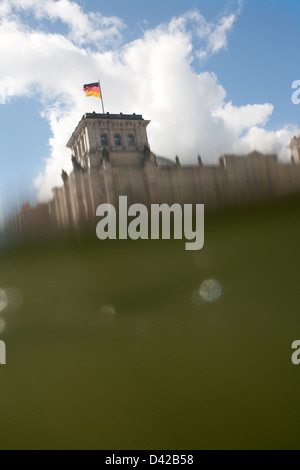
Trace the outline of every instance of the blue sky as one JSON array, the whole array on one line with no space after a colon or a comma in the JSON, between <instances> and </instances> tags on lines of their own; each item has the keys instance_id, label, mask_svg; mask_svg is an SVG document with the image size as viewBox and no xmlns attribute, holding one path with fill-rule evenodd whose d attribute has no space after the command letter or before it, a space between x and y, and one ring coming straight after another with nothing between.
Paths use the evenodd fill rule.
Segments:
<instances>
[{"instance_id":1,"label":"blue sky","mask_svg":"<svg viewBox=\"0 0 300 470\"><path fill-rule=\"evenodd\" d=\"M255 148L261 151L278 153L282 161L290 158L286 147L291 136L300 131L300 107L291 103L292 82L300 78L298 59L300 2L295 0L151 0L108 0L0 0L0 91L1 151L0 202L3 211L22 200L48 200L51 196L51 187L61 184L60 175L62 168L71 172L70 153L65 147L68 137L84 113L101 109L99 99L84 97L82 84L101 78L106 111L130 113L136 112L151 120L148 132L152 151L173 158L178 154L183 163L193 163L200 153L205 162L217 162L220 154L232 152L246 153Z\"/></svg>"}]
</instances>

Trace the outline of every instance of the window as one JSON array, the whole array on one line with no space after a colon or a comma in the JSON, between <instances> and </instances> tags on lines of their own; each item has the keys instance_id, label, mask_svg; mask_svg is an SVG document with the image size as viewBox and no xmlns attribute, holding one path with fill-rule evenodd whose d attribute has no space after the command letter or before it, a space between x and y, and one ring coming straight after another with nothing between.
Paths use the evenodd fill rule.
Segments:
<instances>
[{"instance_id":1,"label":"window","mask_svg":"<svg viewBox=\"0 0 300 470\"><path fill-rule=\"evenodd\" d=\"M120 135L116 135L115 134L114 139L115 146L120 146L122 145L121 140L121 139Z\"/></svg>"},{"instance_id":2,"label":"window","mask_svg":"<svg viewBox=\"0 0 300 470\"><path fill-rule=\"evenodd\" d=\"M101 145L104 147L108 146L108 139L106 134L102 134L101 137Z\"/></svg>"},{"instance_id":3,"label":"window","mask_svg":"<svg viewBox=\"0 0 300 470\"><path fill-rule=\"evenodd\" d=\"M133 135L128 135L128 145L131 147L135 146L135 140Z\"/></svg>"}]
</instances>

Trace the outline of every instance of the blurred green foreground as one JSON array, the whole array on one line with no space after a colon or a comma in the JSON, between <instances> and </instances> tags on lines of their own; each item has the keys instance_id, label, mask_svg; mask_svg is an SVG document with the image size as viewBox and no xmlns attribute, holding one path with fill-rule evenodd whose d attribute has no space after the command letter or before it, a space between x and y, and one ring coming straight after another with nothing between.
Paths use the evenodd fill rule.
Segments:
<instances>
[{"instance_id":1,"label":"blurred green foreground","mask_svg":"<svg viewBox=\"0 0 300 470\"><path fill-rule=\"evenodd\" d=\"M8 306L0 314L3 331L0 336L7 346L7 366L0 366L0 449L137 449L300 449L300 402L299 398L300 368L291 363L291 343L300 337L300 196L278 202L247 208L230 209L205 215L205 247L199 252L185 252L184 241L99 241L97 235L13 246L0 251L0 289L8 294Z\"/></svg>"}]
</instances>

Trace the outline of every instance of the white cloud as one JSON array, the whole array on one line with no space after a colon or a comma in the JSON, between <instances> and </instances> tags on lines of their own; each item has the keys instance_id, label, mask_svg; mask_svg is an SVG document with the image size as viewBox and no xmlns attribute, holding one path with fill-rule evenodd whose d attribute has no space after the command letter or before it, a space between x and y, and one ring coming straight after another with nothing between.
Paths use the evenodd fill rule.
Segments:
<instances>
[{"instance_id":1,"label":"white cloud","mask_svg":"<svg viewBox=\"0 0 300 470\"><path fill-rule=\"evenodd\" d=\"M193 39L193 43L195 50L195 54L199 59L204 59L219 52L223 49L227 48L228 35L230 32L240 10L239 8L236 13L222 16L218 23L209 23L199 11L190 11L178 18L173 18L168 27L169 32L173 34L179 31Z\"/></svg>"},{"instance_id":2,"label":"white cloud","mask_svg":"<svg viewBox=\"0 0 300 470\"><path fill-rule=\"evenodd\" d=\"M241 138L232 144L231 151L235 153L245 154L255 149L263 153L274 153L278 155L280 160L285 162L290 161L291 155L290 150L288 147L291 137L300 133L300 129L295 126L288 126L278 131L268 131L262 128L253 125L248 131L245 136Z\"/></svg>"},{"instance_id":3,"label":"white cloud","mask_svg":"<svg viewBox=\"0 0 300 470\"><path fill-rule=\"evenodd\" d=\"M224 106L220 107L212 112L213 116L221 118L229 129L233 130L238 138L243 130L259 124L261 125L265 125L273 111L274 108L273 105L267 103L262 105L249 105L237 107L233 106L232 102L227 102Z\"/></svg>"},{"instance_id":4,"label":"white cloud","mask_svg":"<svg viewBox=\"0 0 300 470\"><path fill-rule=\"evenodd\" d=\"M231 14L231 15L222 18L220 22L210 33L208 43L209 47L209 51L213 54L215 54L227 46L227 34L231 29L236 19L236 15Z\"/></svg>"},{"instance_id":5,"label":"white cloud","mask_svg":"<svg viewBox=\"0 0 300 470\"><path fill-rule=\"evenodd\" d=\"M78 44L89 44L94 43L98 46L103 46L118 40L121 36L121 31L124 26L123 22L118 18L114 17L104 17L99 13L89 12L91 13L85 13L80 6L75 1L67 0L7 0L3 0L0 6L0 17L10 20L15 18L19 14L29 14L37 20L41 20L45 19L53 22L59 20L69 28L68 38Z\"/></svg>"},{"instance_id":6,"label":"white cloud","mask_svg":"<svg viewBox=\"0 0 300 470\"><path fill-rule=\"evenodd\" d=\"M142 38L120 46L123 23L117 18L106 18L99 14L85 13L75 1L67 0L9 0L0 0L0 99L9 103L10 97L38 95L43 107L42 115L49 123L52 133L49 143L50 155L46 162L44 171L36 178L35 183L40 200L51 197L51 188L61 183L60 173L62 169L71 170L70 152L65 147L66 142L83 114L94 110L100 112L100 101L93 98L85 98L81 88L84 82L95 81L100 75L107 110L111 112L141 113L152 122L148 129L150 143L155 153L173 158L178 154L183 163L196 162L199 152L206 162L216 162L221 154L232 151L247 152L256 149L267 152L276 151L283 158L287 158L286 146L295 130L287 128L277 132L268 132L261 127L267 122L273 110L272 104L249 104L238 107L226 100L226 92L213 72L197 73L192 64L196 57L205 58L227 47L227 39L238 14L225 14L216 24L208 23L199 12L193 11L145 33ZM50 33L45 27L32 26L25 13L34 14L36 19L60 20L69 29L66 35ZM94 48L93 44L101 43L105 35L105 49Z\"/></svg>"}]
</instances>

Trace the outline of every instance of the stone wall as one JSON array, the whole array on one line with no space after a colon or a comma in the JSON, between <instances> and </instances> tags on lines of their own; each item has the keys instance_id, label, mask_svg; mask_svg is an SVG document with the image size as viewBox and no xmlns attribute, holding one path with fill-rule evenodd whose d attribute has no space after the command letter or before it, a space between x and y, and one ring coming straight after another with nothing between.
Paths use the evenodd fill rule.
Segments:
<instances>
[{"instance_id":1,"label":"stone wall","mask_svg":"<svg viewBox=\"0 0 300 470\"><path fill-rule=\"evenodd\" d=\"M228 205L245 204L300 191L300 135L291 140L291 162L284 164L279 162L275 154L265 155L255 151L247 155L222 155L217 166L203 165L200 158L196 166L182 166L177 156L175 162L162 158L156 158L149 148L146 129L150 121L144 120L141 115L117 115L92 113L84 115L66 145L72 150L74 171L68 176L63 170L62 176L65 184L61 187L53 189L53 199L48 203L29 210L23 210L11 217L7 224L8 230L15 233L33 230L42 231L48 226L55 228L75 229L86 224L95 224L96 210L99 204L109 202L117 207L119 195L128 195L128 204L141 203L149 206L154 203L167 204L204 203L207 210ZM122 145L115 147L114 137L116 133L121 135ZM101 136L104 132L108 136L107 146L101 142ZM133 143L128 140L128 135L133 135Z\"/></svg>"},{"instance_id":2,"label":"stone wall","mask_svg":"<svg viewBox=\"0 0 300 470\"><path fill-rule=\"evenodd\" d=\"M174 203L204 203L207 209L231 205L249 203L300 191L300 165L279 163L276 155L264 155L257 152L253 152L247 156L226 155L220 158L219 166L208 166L199 164L198 166L184 166L176 165L163 167L148 165L141 167L111 167L94 170L86 173L78 172L73 173L62 188L54 189L54 199L50 204L56 225L60 227L76 226L95 220L96 209L99 204L107 202L113 204L117 207L119 195L127 195L129 204L137 202L147 205L154 203L166 203L170 205Z\"/></svg>"}]
</instances>

